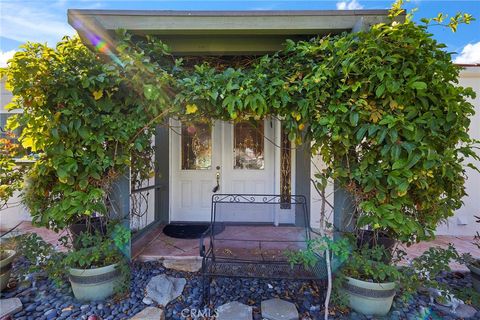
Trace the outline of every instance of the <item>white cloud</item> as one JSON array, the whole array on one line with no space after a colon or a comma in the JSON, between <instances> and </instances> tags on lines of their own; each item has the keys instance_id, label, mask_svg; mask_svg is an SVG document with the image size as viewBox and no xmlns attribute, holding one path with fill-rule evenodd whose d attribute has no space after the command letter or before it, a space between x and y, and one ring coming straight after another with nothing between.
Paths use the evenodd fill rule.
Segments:
<instances>
[{"instance_id":1,"label":"white cloud","mask_svg":"<svg viewBox=\"0 0 480 320\"><path fill-rule=\"evenodd\" d=\"M479 42L472 44L468 44L463 48L461 53L454 59L454 63L463 64L480 64L480 42Z\"/></svg>"},{"instance_id":2,"label":"white cloud","mask_svg":"<svg viewBox=\"0 0 480 320\"><path fill-rule=\"evenodd\" d=\"M363 9L363 5L362 5L356 0L352 0L348 1L345 1L337 2L336 5L337 10L352 10Z\"/></svg>"},{"instance_id":3,"label":"white cloud","mask_svg":"<svg viewBox=\"0 0 480 320\"><path fill-rule=\"evenodd\" d=\"M5 51L5 52L0 50L0 68L3 68L7 66L7 61L12 58L16 51L15 50Z\"/></svg>"},{"instance_id":4,"label":"white cloud","mask_svg":"<svg viewBox=\"0 0 480 320\"><path fill-rule=\"evenodd\" d=\"M66 9L59 7L59 3L54 3L42 2L42 4L35 2L7 2L2 4L2 13L0 19L0 36L22 42L30 41L43 42L47 42L50 46L54 46L64 35L74 35L74 30L67 23Z\"/></svg>"}]
</instances>

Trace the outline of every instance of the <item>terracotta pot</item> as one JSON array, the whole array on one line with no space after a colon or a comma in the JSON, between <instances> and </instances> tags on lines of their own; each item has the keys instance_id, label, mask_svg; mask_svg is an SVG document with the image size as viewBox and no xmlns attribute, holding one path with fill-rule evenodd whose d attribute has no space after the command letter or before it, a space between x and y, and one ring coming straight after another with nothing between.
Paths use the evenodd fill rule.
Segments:
<instances>
[{"instance_id":1,"label":"terracotta pot","mask_svg":"<svg viewBox=\"0 0 480 320\"><path fill-rule=\"evenodd\" d=\"M11 273L13 259L15 258L16 252L17 251L11 250L5 250L2 252L2 256L0 260L0 291L3 291L6 287L9 281Z\"/></svg>"},{"instance_id":2,"label":"terracotta pot","mask_svg":"<svg viewBox=\"0 0 480 320\"><path fill-rule=\"evenodd\" d=\"M349 277L347 277L347 282L344 286L344 291L348 297L350 307L357 312L361 313L368 316L384 316L390 311L395 293L396 284L394 282L380 283L367 282Z\"/></svg>"}]
</instances>

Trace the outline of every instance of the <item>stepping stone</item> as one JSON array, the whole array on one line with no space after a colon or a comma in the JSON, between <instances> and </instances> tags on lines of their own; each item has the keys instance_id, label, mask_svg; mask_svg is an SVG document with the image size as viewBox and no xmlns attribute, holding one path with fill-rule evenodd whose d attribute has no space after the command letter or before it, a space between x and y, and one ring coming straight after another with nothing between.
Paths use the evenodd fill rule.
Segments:
<instances>
[{"instance_id":1,"label":"stepping stone","mask_svg":"<svg viewBox=\"0 0 480 320\"><path fill-rule=\"evenodd\" d=\"M217 313L216 320L252 320L252 311L253 311L252 307L243 304L236 301L232 302L220 306L216 309Z\"/></svg>"},{"instance_id":2,"label":"stepping stone","mask_svg":"<svg viewBox=\"0 0 480 320\"><path fill-rule=\"evenodd\" d=\"M298 320L299 316L298 312L294 304L277 298L266 300L261 302L261 314L264 319L273 320Z\"/></svg>"},{"instance_id":3,"label":"stepping stone","mask_svg":"<svg viewBox=\"0 0 480 320\"><path fill-rule=\"evenodd\" d=\"M191 272L198 272L200 269L202 265L202 261L199 259L195 259L191 258L193 259L166 259L162 262L165 268L169 269L173 269L178 271Z\"/></svg>"},{"instance_id":4,"label":"stepping stone","mask_svg":"<svg viewBox=\"0 0 480 320\"><path fill-rule=\"evenodd\" d=\"M12 298L8 299L0 299L0 319L9 315L12 315L22 310L23 306L19 298Z\"/></svg>"},{"instance_id":5,"label":"stepping stone","mask_svg":"<svg viewBox=\"0 0 480 320\"><path fill-rule=\"evenodd\" d=\"M460 304L454 312L451 308L439 305L435 305L438 309L451 317L465 319L474 317L477 311L474 307L464 304Z\"/></svg>"},{"instance_id":6,"label":"stepping stone","mask_svg":"<svg viewBox=\"0 0 480 320\"><path fill-rule=\"evenodd\" d=\"M158 308L154 307L147 307L129 319L132 320L165 320L165 318L164 311Z\"/></svg>"},{"instance_id":7,"label":"stepping stone","mask_svg":"<svg viewBox=\"0 0 480 320\"><path fill-rule=\"evenodd\" d=\"M175 299L180 296L183 291L186 281L184 278L176 278L172 277L162 274L152 278L147 285L146 290L146 296L154 301L160 305L165 306L171 301Z\"/></svg>"}]
</instances>

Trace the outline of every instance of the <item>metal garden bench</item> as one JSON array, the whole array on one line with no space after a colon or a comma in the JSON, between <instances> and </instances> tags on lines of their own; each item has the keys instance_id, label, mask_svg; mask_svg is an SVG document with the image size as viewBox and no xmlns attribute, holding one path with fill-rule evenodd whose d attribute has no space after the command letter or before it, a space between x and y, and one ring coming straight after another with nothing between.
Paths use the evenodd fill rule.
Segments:
<instances>
[{"instance_id":1,"label":"metal garden bench","mask_svg":"<svg viewBox=\"0 0 480 320\"><path fill-rule=\"evenodd\" d=\"M327 272L325 261L319 255L319 262L312 268L301 265L291 265L285 252L305 249L307 241L319 235L310 228L306 197L302 195L292 195L287 197L279 195L238 194L213 194L212 199L211 224L200 240L200 255L202 259L202 275L204 300L210 303L210 286L212 278L219 277L254 278L278 280L282 279L318 281L319 288L325 289Z\"/></svg>"}]
</instances>

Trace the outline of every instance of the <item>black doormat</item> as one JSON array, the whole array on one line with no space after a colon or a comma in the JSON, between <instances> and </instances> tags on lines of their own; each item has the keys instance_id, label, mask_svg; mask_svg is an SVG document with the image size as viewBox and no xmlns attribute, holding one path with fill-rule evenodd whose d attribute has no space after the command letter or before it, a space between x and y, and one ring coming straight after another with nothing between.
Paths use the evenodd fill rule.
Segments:
<instances>
[{"instance_id":1,"label":"black doormat","mask_svg":"<svg viewBox=\"0 0 480 320\"><path fill-rule=\"evenodd\" d=\"M169 224L163 228L163 233L168 236L173 238L190 239L199 239L203 233L207 230L210 224ZM220 225L216 225L214 229L214 233L217 234L223 231L224 227Z\"/></svg>"}]
</instances>

